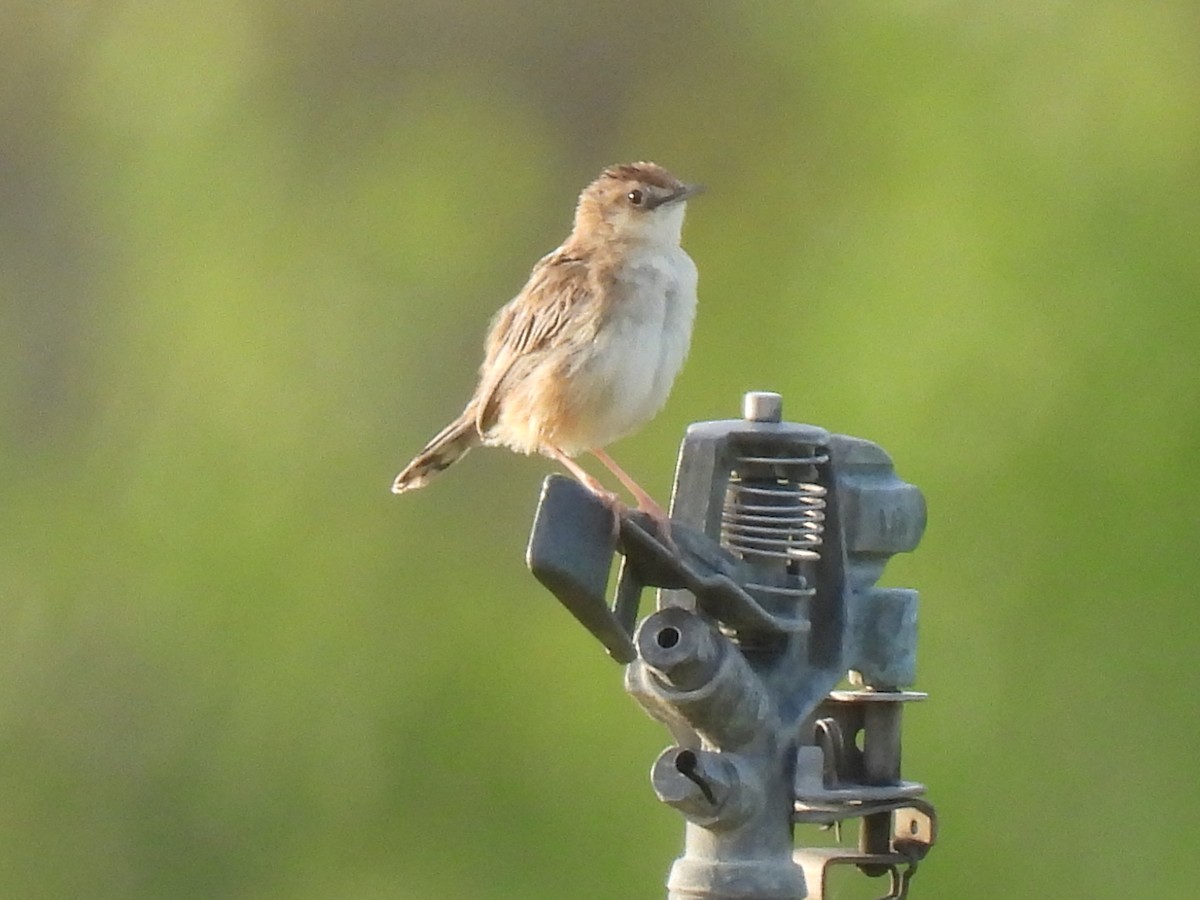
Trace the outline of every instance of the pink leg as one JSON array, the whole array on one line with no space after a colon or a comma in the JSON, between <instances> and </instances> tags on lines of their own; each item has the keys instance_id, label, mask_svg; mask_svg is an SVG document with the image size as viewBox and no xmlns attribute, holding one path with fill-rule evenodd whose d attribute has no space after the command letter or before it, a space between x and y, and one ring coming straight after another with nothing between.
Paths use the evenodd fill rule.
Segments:
<instances>
[{"instance_id":1,"label":"pink leg","mask_svg":"<svg viewBox=\"0 0 1200 900\"><path fill-rule=\"evenodd\" d=\"M603 484L591 475L572 459L556 447L547 446L542 449L543 453L560 463L572 475L587 488L613 512L614 519L613 528L613 537L616 538L620 530L621 513L627 508L616 494L606 489Z\"/></svg>"},{"instance_id":2,"label":"pink leg","mask_svg":"<svg viewBox=\"0 0 1200 900\"><path fill-rule=\"evenodd\" d=\"M620 533L622 513L627 509L619 497L614 493L606 489L604 485L563 452L555 447L546 446L541 449L543 453L560 463L572 475L595 495L613 513L612 537L614 541L618 539Z\"/></svg>"},{"instance_id":3,"label":"pink leg","mask_svg":"<svg viewBox=\"0 0 1200 900\"><path fill-rule=\"evenodd\" d=\"M543 453L560 463L573 476L601 499L608 501L614 501L618 499L614 493L608 490L595 478L572 459L556 447L543 447Z\"/></svg>"},{"instance_id":4,"label":"pink leg","mask_svg":"<svg viewBox=\"0 0 1200 900\"><path fill-rule=\"evenodd\" d=\"M661 532L669 541L670 529L670 520L667 514L659 504L626 472L606 453L600 449L593 449L591 452L630 492L636 498L639 509L647 513L659 526Z\"/></svg>"}]
</instances>

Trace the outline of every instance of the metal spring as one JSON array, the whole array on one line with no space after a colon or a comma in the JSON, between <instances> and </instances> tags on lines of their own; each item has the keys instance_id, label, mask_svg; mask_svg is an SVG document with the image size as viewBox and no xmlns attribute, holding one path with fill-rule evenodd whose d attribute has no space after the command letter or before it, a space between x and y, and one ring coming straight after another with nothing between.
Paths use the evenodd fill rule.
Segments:
<instances>
[{"instance_id":1,"label":"metal spring","mask_svg":"<svg viewBox=\"0 0 1200 900\"><path fill-rule=\"evenodd\" d=\"M813 466L828 461L827 455L776 458L751 456L738 458L738 468L731 473L722 514L721 539L725 546L749 561L775 561L784 563L789 571L798 574L798 564L819 560L824 539L827 489L822 485L808 479L814 477ZM806 587L760 585L754 585L761 590L791 596L809 595L813 591ZM769 476L746 478L746 471L765 467Z\"/></svg>"}]
</instances>

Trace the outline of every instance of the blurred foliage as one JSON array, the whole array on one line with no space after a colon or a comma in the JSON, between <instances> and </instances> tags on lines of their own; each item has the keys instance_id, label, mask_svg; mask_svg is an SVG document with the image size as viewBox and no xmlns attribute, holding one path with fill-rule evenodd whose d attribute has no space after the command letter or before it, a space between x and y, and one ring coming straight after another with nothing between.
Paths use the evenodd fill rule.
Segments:
<instances>
[{"instance_id":1,"label":"blurred foliage","mask_svg":"<svg viewBox=\"0 0 1200 900\"><path fill-rule=\"evenodd\" d=\"M749 387L783 391L789 417L880 441L930 501L930 531L917 554L893 562L888 581L922 590L921 685L933 698L907 716L906 773L927 782L944 818L943 841L914 884L914 897L1191 897L1198 728L1184 679L1200 630L1195 610L1200 366L1200 16L1193 2L1004 3L513 3L7 0L0 15L0 664L0 896L34 898L654 898L681 843L681 822L652 798L644 772L668 738L622 695L618 670L525 573L521 549L546 462L480 451L427 491L394 499L389 478L468 395L487 319L566 232L576 192L606 163L649 157L711 188L691 209L685 243L701 268L701 311L691 357L664 415L614 453L665 495L680 434L689 421L730 416ZM845 877L838 897L877 896L879 885Z\"/></svg>"}]
</instances>

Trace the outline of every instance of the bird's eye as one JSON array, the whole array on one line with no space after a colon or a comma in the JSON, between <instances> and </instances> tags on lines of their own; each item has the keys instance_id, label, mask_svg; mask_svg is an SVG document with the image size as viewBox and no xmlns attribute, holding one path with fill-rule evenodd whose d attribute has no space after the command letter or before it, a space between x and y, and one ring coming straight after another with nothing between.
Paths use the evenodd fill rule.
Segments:
<instances>
[{"instance_id":1,"label":"bird's eye","mask_svg":"<svg viewBox=\"0 0 1200 900\"><path fill-rule=\"evenodd\" d=\"M634 189L627 194L627 198L632 205L637 206L642 205L644 198L643 192L639 189Z\"/></svg>"}]
</instances>

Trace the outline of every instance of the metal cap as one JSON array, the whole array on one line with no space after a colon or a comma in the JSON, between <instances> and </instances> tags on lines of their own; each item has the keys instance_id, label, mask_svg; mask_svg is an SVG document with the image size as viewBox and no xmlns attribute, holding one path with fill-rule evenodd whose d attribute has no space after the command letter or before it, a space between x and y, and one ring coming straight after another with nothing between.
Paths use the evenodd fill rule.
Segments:
<instances>
[{"instance_id":1,"label":"metal cap","mask_svg":"<svg viewBox=\"0 0 1200 900\"><path fill-rule=\"evenodd\" d=\"M743 416L746 421L778 423L782 421L782 395L777 393L764 391L750 391L745 394L743 400Z\"/></svg>"}]
</instances>

